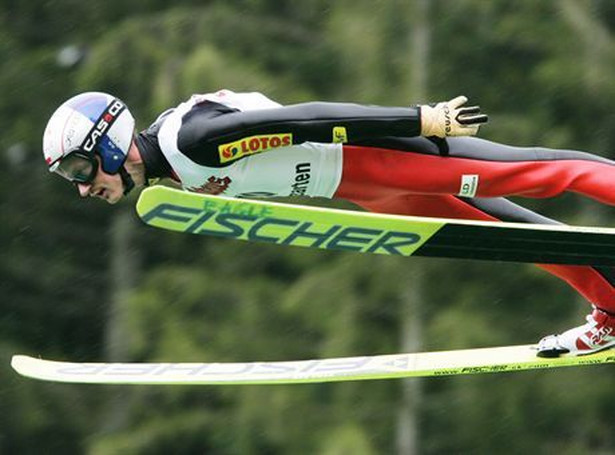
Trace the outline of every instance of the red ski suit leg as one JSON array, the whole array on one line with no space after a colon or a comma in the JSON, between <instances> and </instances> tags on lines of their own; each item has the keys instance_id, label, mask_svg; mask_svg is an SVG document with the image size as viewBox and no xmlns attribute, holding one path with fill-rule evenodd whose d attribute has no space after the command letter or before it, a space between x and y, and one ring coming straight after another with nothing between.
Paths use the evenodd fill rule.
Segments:
<instances>
[{"instance_id":1,"label":"red ski suit leg","mask_svg":"<svg viewBox=\"0 0 615 455\"><path fill-rule=\"evenodd\" d=\"M558 158L555 151L550 159L549 149L524 149L496 144L485 141L461 142L461 137L451 144L451 156L445 156L369 147L344 146L343 192L361 195L364 199L387 197L404 194L449 194L456 195L460 193L463 176L478 175L477 192L471 196L482 197L496 197L519 196L535 198L546 198L555 196L565 191L576 192L610 205L615 205L615 163L601 159L592 160L583 158L593 156L579 152L561 151L563 158ZM486 148L486 143L496 148L492 152L466 153L475 142L479 148ZM526 160L522 158L535 156L535 160Z\"/></svg>"},{"instance_id":2,"label":"red ski suit leg","mask_svg":"<svg viewBox=\"0 0 615 455\"><path fill-rule=\"evenodd\" d=\"M600 200L609 200L608 185L603 177L592 177L590 169L595 166L593 172L607 174L615 181L615 168L603 169L609 165L603 163L583 162L582 169L569 169L578 165L572 161L559 162L515 163L507 170L506 163L487 163L484 167L481 161L435 156L373 148L345 146L342 179L334 197L347 199L372 212L408 215L499 221L495 216L480 209L455 195L459 192L461 177L464 173L481 175L478 194L490 197L508 195L500 191L512 190L514 194L536 197L545 197L570 189L561 185L562 178L579 192ZM598 270L589 266L580 266L537 264L537 266L564 280L594 305L610 313L615 312L615 286ZM533 180L540 178L540 185L532 185ZM615 199L611 194L609 203L615 203ZM498 182L497 177L502 177L504 182ZM522 182L515 183L513 177ZM525 171L530 175L522 175Z\"/></svg>"}]
</instances>

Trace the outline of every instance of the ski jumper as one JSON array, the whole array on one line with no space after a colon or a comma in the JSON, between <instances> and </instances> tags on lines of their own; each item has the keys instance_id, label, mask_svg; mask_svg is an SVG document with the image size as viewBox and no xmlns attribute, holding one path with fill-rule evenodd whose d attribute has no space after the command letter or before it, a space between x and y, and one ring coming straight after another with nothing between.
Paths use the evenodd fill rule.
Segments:
<instances>
[{"instance_id":1,"label":"ski jumper","mask_svg":"<svg viewBox=\"0 0 615 455\"><path fill-rule=\"evenodd\" d=\"M615 206L615 162L579 151L513 147L470 137L449 138L442 140L420 137L420 109L416 107L385 107L340 103L307 103L283 107L258 93L237 93L225 90L212 94L196 95L175 108L165 112L146 130L138 134L136 140L144 162L148 180L164 177L175 178L186 190L238 197L257 197L302 195L347 199L370 211L393 214L549 224L557 222L508 201L506 195L548 199L568 190ZM605 311L615 314L615 268L540 264L541 268L566 281L591 303Z\"/></svg>"}]
</instances>

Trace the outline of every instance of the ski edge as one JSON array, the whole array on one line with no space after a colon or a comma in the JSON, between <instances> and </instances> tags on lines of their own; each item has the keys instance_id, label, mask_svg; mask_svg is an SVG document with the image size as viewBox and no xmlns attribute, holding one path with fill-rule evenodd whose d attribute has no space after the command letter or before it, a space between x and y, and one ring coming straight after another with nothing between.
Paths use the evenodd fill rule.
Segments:
<instances>
[{"instance_id":1,"label":"ski edge","mask_svg":"<svg viewBox=\"0 0 615 455\"><path fill-rule=\"evenodd\" d=\"M262 385L315 383L419 377L433 377L507 372L575 366L585 366L615 363L615 348L582 357L565 356L556 358L537 358L535 345L514 346L406 354L396 354L294 361L227 363L84 363L47 360L24 355L14 355L10 364L19 375L39 380L65 383L135 385L241 385L258 384Z\"/></svg>"}]
</instances>

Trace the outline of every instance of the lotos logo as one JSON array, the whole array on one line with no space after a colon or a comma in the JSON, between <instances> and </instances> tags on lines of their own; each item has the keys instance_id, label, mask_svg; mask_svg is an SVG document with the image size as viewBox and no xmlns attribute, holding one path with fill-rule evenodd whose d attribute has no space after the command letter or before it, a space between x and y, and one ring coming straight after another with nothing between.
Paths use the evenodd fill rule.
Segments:
<instances>
[{"instance_id":1,"label":"lotos logo","mask_svg":"<svg viewBox=\"0 0 615 455\"><path fill-rule=\"evenodd\" d=\"M247 155L259 153L270 149L292 145L292 133L282 133L280 134L258 135L249 137L233 142L220 145L218 149L221 163L233 161Z\"/></svg>"}]
</instances>

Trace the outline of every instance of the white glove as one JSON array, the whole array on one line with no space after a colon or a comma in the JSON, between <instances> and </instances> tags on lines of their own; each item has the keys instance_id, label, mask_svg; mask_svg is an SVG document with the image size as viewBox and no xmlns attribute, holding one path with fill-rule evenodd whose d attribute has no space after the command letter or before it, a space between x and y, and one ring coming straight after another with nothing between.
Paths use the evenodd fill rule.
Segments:
<instances>
[{"instance_id":1,"label":"white glove","mask_svg":"<svg viewBox=\"0 0 615 455\"><path fill-rule=\"evenodd\" d=\"M426 137L435 136L442 138L449 136L468 136L475 135L478 131L480 125L487 122L488 118L486 114L480 114L480 106L462 107L468 100L465 96L459 96L447 102L442 102L435 105L420 105L421 123L421 135Z\"/></svg>"}]
</instances>

